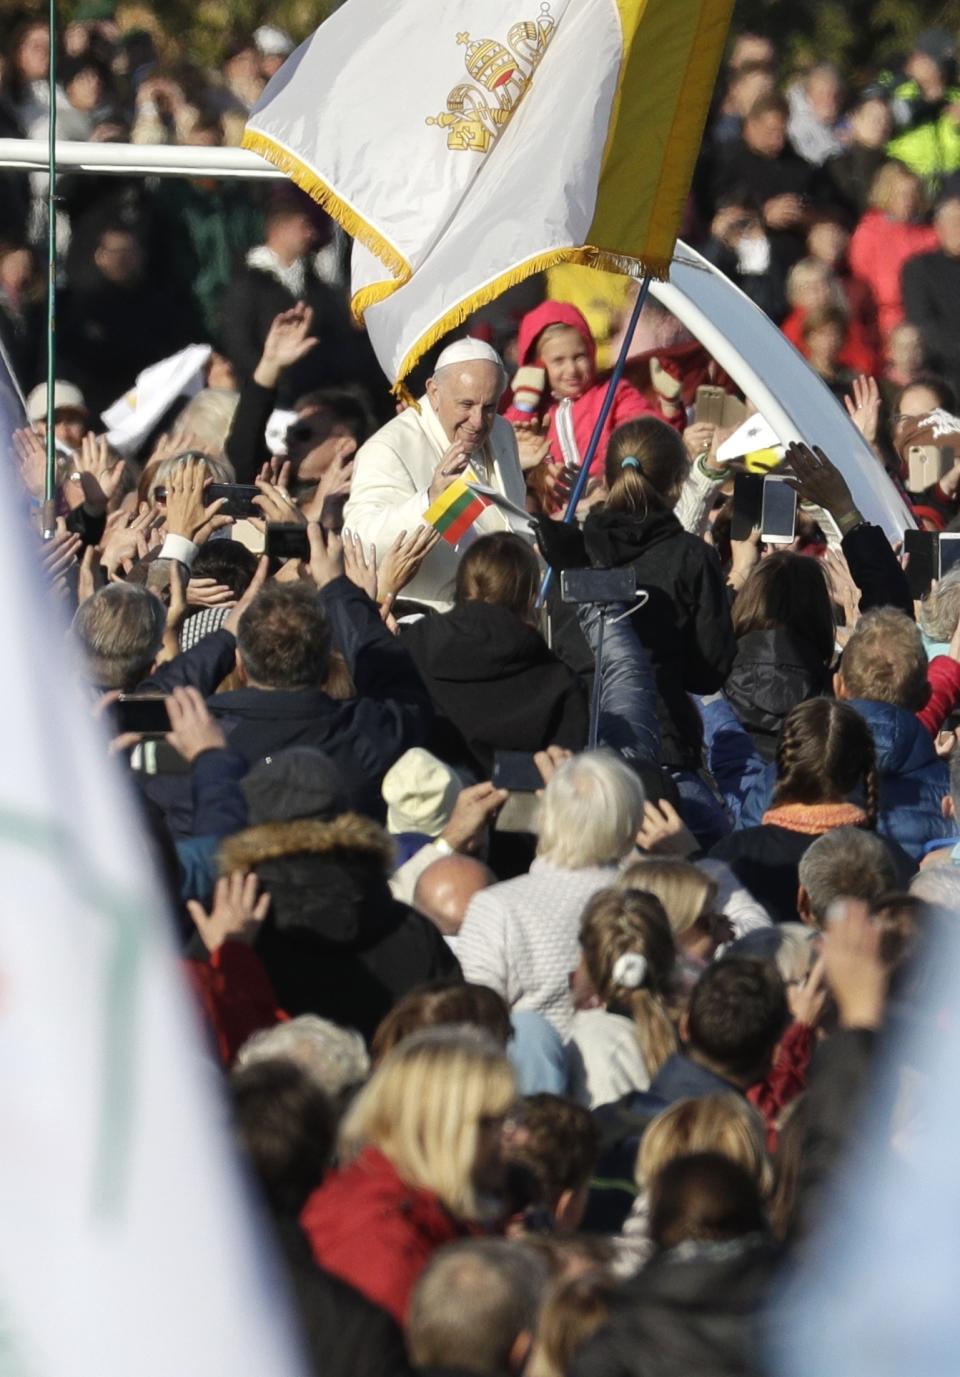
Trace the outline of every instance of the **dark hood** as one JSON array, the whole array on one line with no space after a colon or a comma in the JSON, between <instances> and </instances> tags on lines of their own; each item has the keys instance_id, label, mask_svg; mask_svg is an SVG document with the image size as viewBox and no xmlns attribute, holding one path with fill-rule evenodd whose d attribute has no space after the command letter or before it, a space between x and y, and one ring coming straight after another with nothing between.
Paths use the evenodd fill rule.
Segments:
<instances>
[{"instance_id":1,"label":"dark hood","mask_svg":"<svg viewBox=\"0 0 960 1377\"><path fill-rule=\"evenodd\" d=\"M798 703L829 690L829 672L820 659L813 645L800 636L782 629L751 631L738 640L736 658L724 688L725 695L733 706L743 726L754 735L765 759L772 760L784 718Z\"/></svg>"},{"instance_id":2,"label":"dark hood","mask_svg":"<svg viewBox=\"0 0 960 1377\"><path fill-rule=\"evenodd\" d=\"M586 551L591 564L598 568L609 568L629 564L656 546L675 539L683 530L673 511L655 511L644 517L619 511L600 511L589 514L584 524L584 539Z\"/></svg>"},{"instance_id":3,"label":"dark hood","mask_svg":"<svg viewBox=\"0 0 960 1377\"><path fill-rule=\"evenodd\" d=\"M394 925L405 910L394 904L387 883L393 859L393 846L387 833L369 818L348 812L328 822L306 819L254 826L225 840L218 857L221 874L254 869L272 898L266 929L310 938L340 947L363 946Z\"/></svg>"},{"instance_id":4,"label":"dark hood","mask_svg":"<svg viewBox=\"0 0 960 1377\"><path fill-rule=\"evenodd\" d=\"M467 602L446 613L428 616L404 631L403 642L424 674L430 679L454 683L502 680L527 671L541 664L556 664L541 635L507 607L478 602Z\"/></svg>"},{"instance_id":5,"label":"dark hood","mask_svg":"<svg viewBox=\"0 0 960 1377\"><path fill-rule=\"evenodd\" d=\"M889 704L872 700L851 700L850 704L867 723L873 735L878 769L881 775L913 775L922 771L942 774L945 793L948 785L947 768L937 757L930 732L911 711Z\"/></svg>"}]
</instances>

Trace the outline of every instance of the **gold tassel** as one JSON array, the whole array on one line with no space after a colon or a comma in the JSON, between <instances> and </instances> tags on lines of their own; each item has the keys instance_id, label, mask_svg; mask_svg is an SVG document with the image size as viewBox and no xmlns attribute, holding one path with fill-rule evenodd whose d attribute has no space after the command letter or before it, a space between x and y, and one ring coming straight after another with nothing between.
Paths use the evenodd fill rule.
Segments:
<instances>
[{"instance_id":1,"label":"gold tassel","mask_svg":"<svg viewBox=\"0 0 960 1377\"><path fill-rule=\"evenodd\" d=\"M266 135L247 126L243 135L241 146L258 154L274 165L321 206L352 237L358 240L383 262L389 271L398 279L397 286L408 280L412 272L410 265L400 252L353 209L312 169Z\"/></svg>"},{"instance_id":2,"label":"gold tassel","mask_svg":"<svg viewBox=\"0 0 960 1377\"><path fill-rule=\"evenodd\" d=\"M656 280L667 280L671 262L658 259L641 261L612 254L591 246L571 247L554 250L535 256L489 282L443 314L434 324L407 352L398 371L398 385L413 369L422 357L447 334L462 324L473 312L530 276L561 264L574 263L602 270L642 277L648 274Z\"/></svg>"}]
</instances>

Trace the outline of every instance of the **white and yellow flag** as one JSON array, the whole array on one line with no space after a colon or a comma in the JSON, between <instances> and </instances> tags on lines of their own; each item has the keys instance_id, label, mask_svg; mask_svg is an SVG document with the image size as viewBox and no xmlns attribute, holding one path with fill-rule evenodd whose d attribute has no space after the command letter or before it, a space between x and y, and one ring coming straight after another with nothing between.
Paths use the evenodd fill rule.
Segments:
<instances>
[{"instance_id":1,"label":"white and yellow flag","mask_svg":"<svg viewBox=\"0 0 960 1377\"><path fill-rule=\"evenodd\" d=\"M349 0L283 64L248 120L244 144L272 161L315 198L354 236L353 302L387 374L401 381L425 351L475 309L524 277L563 261L666 277L730 19L731 0L474 0Z\"/></svg>"},{"instance_id":2,"label":"white and yellow flag","mask_svg":"<svg viewBox=\"0 0 960 1377\"><path fill-rule=\"evenodd\" d=\"M0 804L0 1373L12 1377L302 1377L295 1332L266 1245L255 1226L227 1139L218 1073L208 1060L171 937L172 928L119 767L107 758L105 732L95 723L66 643L65 625L41 584L37 543L27 530L12 457L0 443L0 636L5 652L0 698L4 735ZM0 435L9 435L15 419L5 401L5 371L0 364Z\"/></svg>"}]
</instances>

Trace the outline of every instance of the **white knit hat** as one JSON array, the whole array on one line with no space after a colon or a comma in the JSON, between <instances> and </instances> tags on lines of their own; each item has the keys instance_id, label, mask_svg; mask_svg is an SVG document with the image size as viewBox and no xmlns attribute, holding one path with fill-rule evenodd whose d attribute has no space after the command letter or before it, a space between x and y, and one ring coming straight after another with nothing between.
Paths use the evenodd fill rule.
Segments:
<instances>
[{"instance_id":1,"label":"white knit hat","mask_svg":"<svg viewBox=\"0 0 960 1377\"><path fill-rule=\"evenodd\" d=\"M448 766L422 748L411 748L385 774L381 793L388 806L387 829L391 834L418 833L434 837L441 833L448 822L457 798L463 786L459 776Z\"/></svg>"},{"instance_id":2,"label":"white knit hat","mask_svg":"<svg viewBox=\"0 0 960 1377\"><path fill-rule=\"evenodd\" d=\"M469 336L453 342L442 351L435 364L435 372L449 365L480 361L490 362L504 370L504 365L500 355L488 344L481 340Z\"/></svg>"}]
</instances>

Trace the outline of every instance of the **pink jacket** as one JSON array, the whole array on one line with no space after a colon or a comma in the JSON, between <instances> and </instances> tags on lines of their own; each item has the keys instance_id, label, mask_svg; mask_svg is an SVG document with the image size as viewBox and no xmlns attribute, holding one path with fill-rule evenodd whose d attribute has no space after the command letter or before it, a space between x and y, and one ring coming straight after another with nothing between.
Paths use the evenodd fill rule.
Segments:
<instances>
[{"instance_id":1,"label":"pink jacket","mask_svg":"<svg viewBox=\"0 0 960 1377\"><path fill-rule=\"evenodd\" d=\"M546 301L529 313L522 320L518 335L518 356L522 366L536 363L536 341L547 327L554 324L562 324L576 330L581 336L596 367L596 345L586 320L580 311L569 303ZM641 415L657 414L652 406L632 384L623 379L617 386L614 403L603 429L598 449L590 470L591 476L603 475L607 446L611 435L618 426ZM606 393L606 378L599 378L573 405L573 424L575 439L581 458L585 454ZM556 429L557 401L548 400L541 416L548 421L552 455L557 462L561 462L562 453ZM505 418L513 424L532 419L529 415L516 409L510 404L505 411Z\"/></svg>"}]
</instances>

